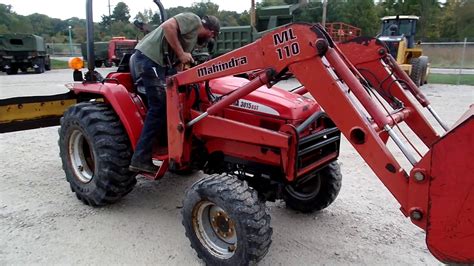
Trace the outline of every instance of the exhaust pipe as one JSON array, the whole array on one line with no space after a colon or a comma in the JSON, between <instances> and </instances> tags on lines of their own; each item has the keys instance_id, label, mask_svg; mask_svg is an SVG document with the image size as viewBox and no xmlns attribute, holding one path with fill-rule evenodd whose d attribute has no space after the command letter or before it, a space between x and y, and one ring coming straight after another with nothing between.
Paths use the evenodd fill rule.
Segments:
<instances>
[{"instance_id":1,"label":"exhaust pipe","mask_svg":"<svg viewBox=\"0 0 474 266\"><path fill-rule=\"evenodd\" d=\"M93 12L93 5L92 0L86 0L86 22L87 54L88 59L87 61L88 67L88 71L84 77L85 82L100 82L104 79L101 74L95 71L95 64L94 41L94 35Z\"/></svg>"},{"instance_id":2,"label":"exhaust pipe","mask_svg":"<svg viewBox=\"0 0 474 266\"><path fill-rule=\"evenodd\" d=\"M158 6L160 13L161 23L165 22L168 18L167 19L167 14L164 7L161 2L160 0L153 0L154 3Z\"/></svg>"},{"instance_id":3,"label":"exhaust pipe","mask_svg":"<svg viewBox=\"0 0 474 266\"><path fill-rule=\"evenodd\" d=\"M94 35L93 14L93 1L91 0L87 0L86 3L86 29L87 49L87 53L88 61L87 59L88 69L88 73L86 73L86 80L90 81L94 81L92 80L88 80L87 77L95 76L93 75L87 75L94 72L95 68L95 63L94 42Z\"/></svg>"}]
</instances>

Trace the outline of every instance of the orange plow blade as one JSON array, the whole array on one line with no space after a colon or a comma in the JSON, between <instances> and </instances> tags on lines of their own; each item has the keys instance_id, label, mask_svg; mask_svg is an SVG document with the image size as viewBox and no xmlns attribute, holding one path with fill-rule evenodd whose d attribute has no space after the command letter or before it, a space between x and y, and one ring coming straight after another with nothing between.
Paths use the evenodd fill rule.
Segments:
<instances>
[{"instance_id":1,"label":"orange plow blade","mask_svg":"<svg viewBox=\"0 0 474 266\"><path fill-rule=\"evenodd\" d=\"M428 247L433 255L443 262L474 263L474 106L471 107L447 134L434 144L431 150L431 179L429 191L429 203L427 231L426 239Z\"/></svg>"}]
</instances>

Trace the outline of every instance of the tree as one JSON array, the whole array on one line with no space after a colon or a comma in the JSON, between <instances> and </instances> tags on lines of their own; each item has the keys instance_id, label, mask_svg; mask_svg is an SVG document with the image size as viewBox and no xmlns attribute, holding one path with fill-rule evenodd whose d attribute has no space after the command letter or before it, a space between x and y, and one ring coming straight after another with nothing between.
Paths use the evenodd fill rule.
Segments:
<instances>
[{"instance_id":1,"label":"tree","mask_svg":"<svg viewBox=\"0 0 474 266\"><path fill-rule=\"evenodd\" d=\"M440 18L440 25L441 23L440 31L440 35L445 37L446 38L456 38L458 33L458 18L456 14L456 12L460 5L459 1L451 0L447 0L443 8L442 16Z\"/></svg>"},{"instance_id":2,"label":"tree","mask_svg":"<svg viewBox=\"0 0 474 266\"><path fill-rule=\"evenodd\" d=\"M189 7L177 6L179 7L174 7L167 9L166 10L168 17L169 18L170 18L180 13L187 12L192 12L191 8Z\"/></svg>"},{"instance_id":3,"label":"tree","mask_svg":"<svg viewBox=\"0 0 474 266\"><path fill-rule=\"evenodd\" d=\"M347 23L355 26L361 28L363 35L368 36L374 36L379 26L377 15L375 11L375 6L373 0L348 0L345 4L343 10L344 16Z\"/></svg>"},{"instance_id":4,"label":"tree","mask_svg":"<svg viewBox=\"0 0 474 266\"><path fill-rule=\"evenodd\" d=\"M258 6L262 7L271 6L282 5L286 5L288 4L284 1L286 0L265 0L262 2L257 4Z\"/></svg>"},{"instance_id":5,"label":"tree","mask_svg":"<svg viewBox=\"0 0 474 266\"><path fill-rule=\"evenodd\" d=\"M8 28L7 26L9 23L10 17L13 12L12 11L12 6L10 5L0 4L0 25L3 25Z\"/></svg>"},{"instance_id":6,"label":"tree","mask_svg":"<svg viewBox=\"0 0 474 266\"><path fill-rule=\"evenodd\" d=\"M200 17L202 17L205 15L212 15L217 17L219 12L219 7L218 5L211 2L196 2L198 3L194 3L191 7L192 12L196 14Z\"/></svg>"},{"instance_id":7,"label":"tree","mask_svg":"<svg viewBox=\"0 0 474 266\"><path fill-rule=\"evenodd\" d=\"M246 25L250 25L250 13L246 10L241 14L240 14L237 21L238 25L242 25L240 26Z\"/></svg>"},{"instance_id":8,"label":"tree","mask_svg":"<svg viewBox=\"0 0 474 266\"><path fill-rule=\"evenodd\" d=\"M295 21L302 22L313 22L311 23L321 22L322 18L322 3L320 2L310 2L303 8L298 10L294 13L294 17Z\"/></svg>"},{"instance_id":9,"label":"tree","mask_svg":"<svg viewBox=\"0 0 474 266\"><path fill-rule=\"evenodd\" d=\"M110 16L102 15L101 18L101 22L99 24L105 28L107 28L112 22L112 16Z\"/></svg>"},{"instance_id":10,"label":"tree","mask_svg":"<svg viewBox=\"0 0 474 266\"><path fill-rule=\"evenodd\" d=\"M456 13L458 16L458 39L461 40L465 38L465 37L469 37L474 38L474 28L471 26L474 25L474 2L471 0L462 0L459 6L456 11Z\"/></svg>"},{"instance_id":11,"label":"tree","mask_svg":"<svg viewBox=\"0 0 474 266\"><path fill-rule=\"evenodd\" d=\"M115 7L111 16L112 21L116 21L129 22L130 17L130 10L128 6L123 2L119 2Z\"/></svg>"},{"instance_id":12,"label":"tree","mask_svg":"<svg viewBox=\"0 0 474 266\"><path fill-rule=\"evenodd\" d=\"M137 20L144 23L148 23L152 22L154 14L152 10L150 9L144 9L144 11L142 12L137 12L139 13L135 16L134 20Z\"/></svg>"},{"instance_id":13,"label":"tree","mask_svg":"<svg viewBox=\"0 0 474 266\"><path fill-rule=\"evenodd\" d=\"M32 26L34 32L38 34L43 34L50 35L54 34L52 20L51 18L47 16L42 14L35 13L33 14L28 16L29 21Z\"/></svg>"}]
</instances>

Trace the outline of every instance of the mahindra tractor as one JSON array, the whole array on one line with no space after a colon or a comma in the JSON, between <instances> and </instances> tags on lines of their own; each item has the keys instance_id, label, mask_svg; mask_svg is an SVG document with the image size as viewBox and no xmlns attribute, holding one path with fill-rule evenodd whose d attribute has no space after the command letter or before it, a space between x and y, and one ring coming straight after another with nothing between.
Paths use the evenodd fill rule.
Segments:
<instances>
[{"instance_id":1,"label":"mahindra tractor","mask_svg":"<svg viewBox=\"0 0 474 266\"><path fill-rule=\"evenodd\" d=\"M471 161L473 157L474 106L450 128L446 125L420 90L396 62L383 42L373 38L357 38L342 44L336 44L320 24L292 23L268 32L257 41L168 77L166 87L167 126L165 132L167 141L157 141L153 158L159 169L155 174L139 173L155 181L169 172L181 174L200 169L207 175L189 187L183 199L182 223L193 248L205 263L215 265L244 265L260 261L270 249L272 230L265 201L284 200L289 208L299 212L315 212L328 207L339 194L342 178L338 162L341 134L348 140L399 203L401 213L426 232L426 243L432 254L444 263L474 263L474 167ZM94 70L92 0L87 0L88 70L83 75L80 61L72 61L74 83L68 84L69 93L38 98L17 98L2 100L1 106L13 114L2 120L2 132L59 124L59 148L66 179L77 198L87 205L100 206L117 202L135 187L137 173L129 171L129 163L141 131L147 108L138 73L134 68L134 58L124 57L118 70L103 77ZM278 83L290 71L302 86L290 91L279 88ZM428 150L424 155L405 134L409 128ZM422 107L440 124L444 132L437 132L422 113ZM235 76L243 73L252 73L251 80ZM394 158L397 150L402 152L403 158Z\"/></svg>"}]
</instances>

